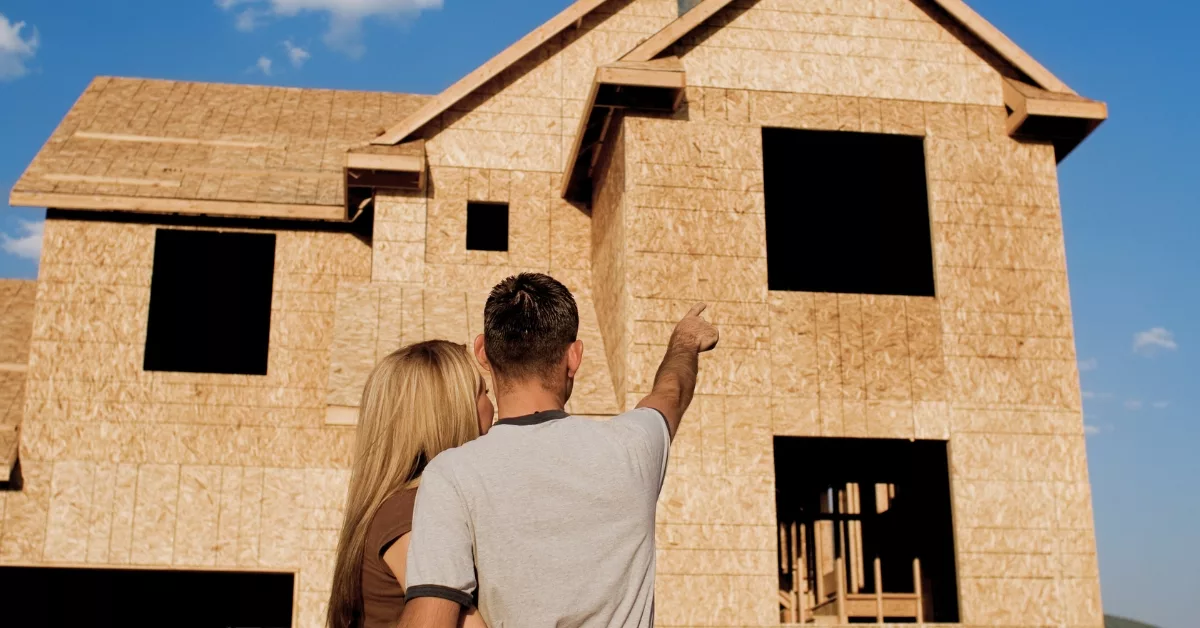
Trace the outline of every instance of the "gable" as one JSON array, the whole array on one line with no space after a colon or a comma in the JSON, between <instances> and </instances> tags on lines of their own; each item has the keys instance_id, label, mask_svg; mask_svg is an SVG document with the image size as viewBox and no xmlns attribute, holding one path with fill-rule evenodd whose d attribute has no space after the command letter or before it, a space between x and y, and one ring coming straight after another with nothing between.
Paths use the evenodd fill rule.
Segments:
<instances>
[{"instance_id":1,"label":"gable","mask_svg":"<svg viewBox=\"0 0 1200 628\"><path fill-rule=\"evenodd\" d=\"M729 88L997 106L1004 105L1001 74L1021 75L929 0L891 0L836 2L829 0L761 0L749 3L735 2L678 40L668 53L681 56L689 73L689 84L700 87Z\"/></svg>"},{"instance_id":2,"label":"gable","mask_svg":"<svg viewBox=\"0 0 1200 628\"><path fill-rule=\"evenodd\" d=\"M436 125L439 117L446 112L458 108L472 97L510 79L514 73L524 73L551 60L572 42L583 38L594 29L611 33L635 33L639 36L621 44L624 48L611 57L595 59L591 67L612 61L676 17L679 8L676 0L577 0L557 15L452 85L420 109L393 126L372 142L378 144L396 144L416 134L427 125ZM571 69L580 70L587 68L576 63ZM590 82L590 72L585 78Z\"/></svg>"},{"instance_id":3,"label":"gable","mask_svg":"<svg viewBox=\"0 0 1200 628\"><path fill-rule=\"evenodd\" d=\"M425 139L428 162L431 167L462 167L553 172L561 172L598 67L614 61L672 21L678 12L676 0L611 0L574 25L460 99L408 137Z\"/></svg>"}]
</instances>

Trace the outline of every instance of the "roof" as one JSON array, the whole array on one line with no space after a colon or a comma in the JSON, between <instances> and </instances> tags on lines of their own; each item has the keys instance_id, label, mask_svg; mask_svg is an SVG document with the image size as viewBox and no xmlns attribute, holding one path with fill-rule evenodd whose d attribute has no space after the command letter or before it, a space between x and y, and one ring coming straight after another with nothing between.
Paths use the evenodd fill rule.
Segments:
<instances>
[{"instance_id":1,"label":"roof","mask_svg":"<svg viewBox=\"0 0 1200 628\"><path fill-rule=\"evenodd\" d=\"M23 414L26 372L32 328L36 290L36 283L32 281L0 280L0 482L7 482L17 456L17 433Z\"/></svg>"},{"instance_id":2,"label":"roof","mask_svg":"<svg viewBox=\"0 0 1200 628\"><path fill-rule=\"evenodd\" d=\"M347 149L367 144L390 124L409 115L431 98L421 95L254 86L102 77L93 80L13 189L11 204L76 209L101 209L242 215L239 204L256 203L255 215L301 218L345 217L344 171Z\"/></svg>"},{"instance_id":3,"label":"roof","mask_svg":"<svg viewBox=\"0 0 1200 628\"><path fill-rule=\"evenodd\" d=\"M403 141L476 90L569 27L604 5L608 0L577 0L565 10L445 90L409 116L372 141L377 144L395 144ZM961 0L930 0L999 56L1028 77L1039 87L1051 92L1070 94L1075 92L990 23ZM649 61L668 51L673 44L732 3L732 0L704 0L629 52L621 61L642 62Z\"/></svg>"}]
</instances>

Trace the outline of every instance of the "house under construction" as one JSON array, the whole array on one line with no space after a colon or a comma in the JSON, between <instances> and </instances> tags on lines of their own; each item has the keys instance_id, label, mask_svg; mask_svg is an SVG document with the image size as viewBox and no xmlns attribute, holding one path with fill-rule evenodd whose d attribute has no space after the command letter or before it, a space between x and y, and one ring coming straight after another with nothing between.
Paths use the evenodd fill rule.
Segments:
<instances>
[{"instance_id":1,"label":"house under construction","mask_svg":"<svg viewBox=\"0 0 1200 628\"><path fill-rule=\"evenodd\" d=\"M129 625L131 615L177 625L323 626L362 384L375 361L403 344L437 337L466 342L479 332L487 290L521 269L548 272L573 289L580 306L586 357L568 410L595 418L619 414L647 393L673 324L696 300L706 301L723 337L720 349L703 357L699 393L674 445L658 516L657 625L676 627L907 623L994 627L1100 627L1103 623L1056 168L1105 118L1106 105L1079 95L959 0L580 0L435 97L99 77L89 85L11 192L12 205L49 207L38 281L0 284L0 585L12 625Z\"/></svg>"}]
</instances>

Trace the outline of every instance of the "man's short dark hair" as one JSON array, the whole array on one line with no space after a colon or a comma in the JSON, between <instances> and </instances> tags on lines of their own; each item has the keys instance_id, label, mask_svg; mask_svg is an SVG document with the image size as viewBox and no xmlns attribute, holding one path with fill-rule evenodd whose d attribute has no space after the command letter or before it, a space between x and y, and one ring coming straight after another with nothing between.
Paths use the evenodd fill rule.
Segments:
<instances>
[{"instance_id":1,"label":"man's short dark hair","mask_svg":"<svg viewBox=\"0 0 1200 628\"><path fill-rule=\"evenodd\" d=\"M484 318L486 351L490 364L497 374L503 377L518 379L547 376L559 364L569 346L577 339L579 320L577 305L571 293L562 283L547 275L536 273L522 273L505 279L492 289L486 304Z\"/></svg>"}]
</instances>

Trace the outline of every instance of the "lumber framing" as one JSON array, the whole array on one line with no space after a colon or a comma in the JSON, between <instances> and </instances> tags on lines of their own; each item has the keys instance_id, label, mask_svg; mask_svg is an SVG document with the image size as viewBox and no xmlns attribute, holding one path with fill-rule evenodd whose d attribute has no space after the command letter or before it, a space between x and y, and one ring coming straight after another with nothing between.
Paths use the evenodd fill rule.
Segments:
<instances>
[{"instance_id":1,"label":"lumber framing","mask_svg":"<svg viewBox=\"0 0 1200 628\"><path fill-rule=\"evenodd\" d=\"M427 180L427 168L424 140L398 145L368 145L347 151L344 173L344 182L346 215L352 218L373 201L377 190L394 190L424 193Z\"/></svg>"},{"instance_id":2,"label":"lumber framing","mask_svg":"<svg viewBox=\"0 0 1200 628\"><path fill-rule=\"evenodd\" d=\"M371 142L378 145L392 145L400 143L455 104L497 76L530 53L537 49L568 28L581 26L583 18L604 4L609 0L578 0L570 6L452 85L408 117Z\"/></svg>"},{"instance_id":3,"label":"lumber framing","mask_svg":"<svg viewBox=\"0 0 1200 628\"><path fill-rule=\"evenodd\" d=\"M650 111L675 111L682 101L686 84L686 75L679 60L673 57L647 62L620 62L598 68L567 159L560 195L567 200L587 204L591 201L592 177L607 138L614 116L621 110L630 109Z\"/></svg>"},{"instance_id":4,"label":"lumber framing","mask_svg":"<svg viewBox=\"0 0 1200 628\"><path fill-rule=\"evenodd\" d=\"M1012 138L1053 142L1057 161L1061 162L1108 118L1107 104L1078 96L1052 92L1012 79L1005 79L1004 86L1005 105L1010 112L1007 121L1007 132Z\"/></svg>"},{"instance_id":5,"label":"lumber framing","mask_svg":"<svg viewBox=\"0 0 1200 628\"><path fill-rule=\"evenodd\" d=\"M99 211L118 211L247 218L265 218L296 219L335 222L344 222L348 219L345 206L311 205L162 198L94 195L84 195L14 191L10 196L10 206Z\"/></svg>"}]
</instances>

